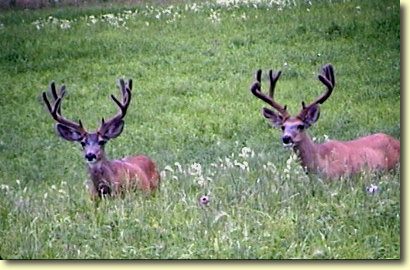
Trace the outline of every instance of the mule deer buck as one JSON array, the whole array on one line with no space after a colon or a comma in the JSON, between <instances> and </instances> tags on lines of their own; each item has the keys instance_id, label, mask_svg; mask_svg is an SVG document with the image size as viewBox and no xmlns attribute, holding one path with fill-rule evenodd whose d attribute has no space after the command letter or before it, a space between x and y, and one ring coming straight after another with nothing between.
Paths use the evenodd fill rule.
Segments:
<instances>
[{"instance_id":1,"label":"mule deer buck","mask_svg":"<svg viewBox=\"0 0 410 270\"><path fill-rule=\"evenodd\" d=\"M149 191L155 191L159 184L160 179L154 162L147 157L142 155L124 158L119 160L108 161L105 154L104 145L111 139L113 139L120 135L124 126L124 118L131 100L132 79L127 84L120 78L119 85L122 96L121 102L115 96L111 95L112 100L116 103L119 108L119 112L113 117L106 122L102 117L102 121L97 131L93 133L87 132L80 119L78 123L68 120L61 115L61 103L67 89L62 85L59 92L56 91L56 87L54 82L50 82L51 94L53 101L52 105L48 99L46 91L42 93L42 99L50 114L57 123L55 127L57 133L65 140L79 142L83 148L85 161L88 163L90 175L92 181L91 194L94 197L106 195L117 196L128 190L139 189Z\"/></svg>"},{"instance_id":2,"label":"mule deer buck","mask_svg":"<svg viewBox=\"0 0 410 270\"><path fill-rule=\"evenodd\" d=\"M332 140L321 144L314 143L305 130L319 119L319 105L325 102L331 95L336 82L332 65L326 65L322 67L322 74L317 77L326 87L324 93L314 101L308 105L302 102L302 107L299 113L293 117L288 114L286 106L282 106L274 100L274 89L277 81L281 75L281 71L273 73L271 69L268 74L269 82L269 91L267 96L261 92L261 78L262 70L257 70L254 83L249 87L252 94L273 107L277 113L267 108L262 108L262 113L265 118L269 118L273 126L282 128L282 141L284 145L292 147L305 171L323 175L327 178L337 178L341 176L350 176L358 173L362 170L389 170L395 167L400 161L400 142L396 139L382 133L378 133L351 141L336 141Z\"/></svg>"}]
</instances>

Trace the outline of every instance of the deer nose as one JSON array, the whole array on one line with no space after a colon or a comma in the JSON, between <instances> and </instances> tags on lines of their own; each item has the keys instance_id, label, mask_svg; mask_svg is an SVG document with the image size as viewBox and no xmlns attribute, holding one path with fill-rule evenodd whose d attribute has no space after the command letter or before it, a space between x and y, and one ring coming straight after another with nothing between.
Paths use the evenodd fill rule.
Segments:
<instances>
[{"instance_id":1,"label":"deer nose","mask_svg":"<svg viewBox=\"0 0 410 270\"><path fill-rule=\"evenodd\" d=\"M285 145L292 143L292 139L291 136L290 136L286 135L288 136L283 136L282 139L283 144L287 144Z\"/></svg>"},{"instance_id":2,"label":"deer nose","mask_svg":"<svg viewBox=\"0 0 410 270\"><path fill-rule=\"evenodd\" d=\"M95 159L96 161L96 155L92 153L88 153L85 155L85 159L90 162L94 161Z\"/></svg>"}]
</instances>

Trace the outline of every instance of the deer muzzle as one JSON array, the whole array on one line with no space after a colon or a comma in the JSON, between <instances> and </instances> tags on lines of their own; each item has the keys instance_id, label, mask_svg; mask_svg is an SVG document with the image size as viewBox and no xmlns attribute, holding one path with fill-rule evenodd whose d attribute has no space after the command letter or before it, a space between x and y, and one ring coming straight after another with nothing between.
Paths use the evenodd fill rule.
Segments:
<instances>
[{"instance_id":1,"label":"deer muzzle","mask_svg":"<svg viewBox=\"0 0 410 270\"><path fill-rule=\"evenodd\" d=\"M85 158L88 163L95 163L97 160L97 156L93 153L86 153Z\"/></svg>"},{"instance_id":2,"label":"deer muzzle","mask_svg":"<svg viewBox=\"0 0 410 270\"><path fill-rule=\"evenodd\" d=\"M282 142L284 146L292 146L294 144L293 139L291 136L287 135L286 135L282 137Z\"/></svg>"}]
</instances>

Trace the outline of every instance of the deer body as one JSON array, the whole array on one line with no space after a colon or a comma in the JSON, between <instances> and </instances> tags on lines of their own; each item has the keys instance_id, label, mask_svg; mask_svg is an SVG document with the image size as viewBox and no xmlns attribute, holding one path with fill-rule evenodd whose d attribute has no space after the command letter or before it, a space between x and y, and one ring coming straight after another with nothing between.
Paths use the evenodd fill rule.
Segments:
<instances>
[{"instance_id":1,"label":"deer body","mask_svg":"<svg viewBox=\"0 0 410 270\"><path fill-rule=\"evenodd\" d=\"M398 140L382 133L378 133L351 141L337 141L333 140L320 144L314 143L307 135L299 145L293 146L293 149L298 156L301 164L308 172L325 175L329 178L335 178L339 176L350 176L358 173L362 170L390 170L394 168L400 158L400 144Z\"/></svg>"},{"instance_id":2,"label":"deer body","mask_svg":"<svg viewBox=\"0 0 410 270\"><path fill-rule=\"evenodd\" d=\"M156 169L155 163L146 156L141 155L139 156L127 157L120 160L115 160L109 161L105 159L93 164L89 164L89 170L91 179L93 184L91 193L94 197L101 193L106 194L106 193L119 194L125 190L131 190L138 189L146 191L152 191L157 189L159 182L159 175Z\"/></svg>"},{"instance_id":3,"label":"deer body","mask_svg":"<svg viewBox=\"0 0 410 270\"><path fill-rule=\"evenodd\" d=\"M97 132L91 133L87 132L80 121L78 123L72 122L64 118L61 114L61 102L65 92L65 86L61 87L59 93L56 91L54 82L51 83L51 93L54 100L53 106L51 105L44 91L42 97L44 102L52 117L58 122L56 125L56 132L64 139L70 141L76 141L80 143L84 152L84 157L89 167L90 175L92 186L90 192L92 196L98 196L107 195L116 196L127 191L131 191L135 189L139 189L147 191L155 191L158 187L160 179L155 163L147 157L142 155L124 158L119 160L107 160L104 147L108 140L113 139L120 135L123 129L124 123L123 118L125 115L131 99L131 94L132 82L130 79L127 85L122 79L118 82L122 92L122 102L118 101L114 96L110 96L120 109L117 115L105 122L103 119Z\"/></svg>"},{"instance_id":4,"label":"deer body","mask_svg":"<svg viewBox=\"0 0 410 270\"><path fill-rule=\"evenodd\" d=\"M282 72L276 72L273 76L272 71L269 71L269 78L270 84L268 97L260 91L261 79L261 70L257 70L256 80L251 86L250 90L257 97L269 104L280 113L277 113L267 108L262 109L263 116L270 119L273 126L282 128L282 141L284 145L292 147L295 152L298 156L302 167L308 172L321 174L328 178L337 178L341 176L350 176L359 173L363 170L380 170L385 171L393 169L400 161L400 141L383 133L379 133L364 137L351 141L329 141L321 144L317 144L313 142L305 130L318 120L319 116L319 104L322 104L331 94L335 83L335 79L332 65L325 65L323 69L322 75L319 75L319 79L327 88L324 94L307 106L302 101L302 108L300 112L297 116L293 117L287 113L286 106L282 106L274 101L274 86Z\"/></svg>"}]
</instances>

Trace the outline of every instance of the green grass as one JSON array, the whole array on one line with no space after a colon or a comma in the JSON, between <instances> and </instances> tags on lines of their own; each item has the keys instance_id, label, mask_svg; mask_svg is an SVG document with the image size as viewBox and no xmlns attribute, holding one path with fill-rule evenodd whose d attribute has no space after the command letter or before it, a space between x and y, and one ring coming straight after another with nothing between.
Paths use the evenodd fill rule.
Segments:
<instances>
[{"instance_id":1,"label":"green grass","mask_svg":"<svg viewBox=\"0 0 410 270\"><path fill-rule=\"evenodd\" d=\"M296 113L302 100L309 101L319 95L324 87L315 79L323 64L331 63L335 66L337 84L333 95L322 107L321 119L308 132L320 142L325 139L349 140L380 131L400 139L400 6L398 1L362 1L286 1L223 5L213 3L191 4L164 3L155 5L62 7L28 11L12 10L0 13L0 92L0 256L6 259L83 259L102 258L179 259L400 259L400 170L382 174L365 173L343 181L327 181L315 176L305 176L290 151L283 149L278 130L270 129L260 113L262 102L251 95L248 89L253 80L253 73L257 68L283 70L283 75L277 86L277 99L289 106L291 113ZM134 78L134 95L122 135L107 145L107 153L112 159L135 154L147 154L156 161L163 175L160 191L152 198L140 193L128 194L122 199L104 200L97 204L90 200L87 190L88 177L79 146L62 140L55 133L52 120L40 102L39 94L46 90L50 81L67 84L68 94L63 106L65 116L70 119L82 119L89 130L97 129L101 117L111 117L117 110L108 97L116 91L116 78ZM210 197L211 203L204 208L197 202L204 194ZM379 193L369 195L366 190L372 183L379 187Z\"/></svg>"}]
</instances>

